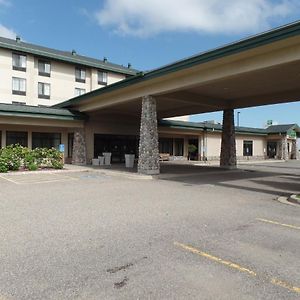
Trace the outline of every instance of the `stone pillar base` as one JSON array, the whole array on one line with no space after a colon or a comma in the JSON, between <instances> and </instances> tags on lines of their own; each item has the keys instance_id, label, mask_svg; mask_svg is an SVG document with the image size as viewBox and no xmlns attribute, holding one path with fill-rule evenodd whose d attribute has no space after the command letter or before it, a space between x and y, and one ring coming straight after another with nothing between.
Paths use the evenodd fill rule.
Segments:
<instances>
[{"instance_id":1,"label":"stone pillar base","mask_svg":"<svg viewBox=\"0 0 300 300\"><path fill-rule=\"evenodd\" d=\"M81 166L87 164L86 154L86 150L85 133L83 128L77 128L74 132L73 152L72 159L72 164Z\"/></svg>"},{"instance_id":2,"label":"stone pillar base","mask_svg":"<svg viewBox=\"0 0 300 300\"><path fill-rule=\"evenodd\" d=\"M139 152L138 169L138 173L150 175L156 175L160 173L159 153L158 144L157 116L156 107L156 102L154 98L150 96L145 96L142 100L142 107L141 122L140 131Z\"/></svg>"},{"instance_id":3,"label":"stone pillar base","mask_svg":"<svg viewBox=\"0 0 300 300\"><path fill-rule=\"evenodd\" d=\"M236 150L235 132L234 121L234 110L232 109L228 109L223 111L223 116L222 139L221 148L220 163L220 167L228 169L237 169Z\"/></svg>"}]
</instances>

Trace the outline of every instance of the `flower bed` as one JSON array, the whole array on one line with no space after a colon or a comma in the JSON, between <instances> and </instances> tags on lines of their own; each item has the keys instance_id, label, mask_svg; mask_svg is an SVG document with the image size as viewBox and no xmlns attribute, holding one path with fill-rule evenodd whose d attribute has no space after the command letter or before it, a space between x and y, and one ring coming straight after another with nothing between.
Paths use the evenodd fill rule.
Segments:
<instances>
[{"instance_id":1,"label":"flower bed","mask_svg":"<svg viewBox=\"0 0 300 300\"><path fill-rule=\"evenodd\" d=\"M0 150L0 173L5 173L9 171L27 170L32 171L45 168L49 169L62 169L63 167L62 154L57 150L53 148L49 149L45 148L36 148L32 150L22 146L18 145L10 145L1 149Z\"/></svg>"}]
</instances>

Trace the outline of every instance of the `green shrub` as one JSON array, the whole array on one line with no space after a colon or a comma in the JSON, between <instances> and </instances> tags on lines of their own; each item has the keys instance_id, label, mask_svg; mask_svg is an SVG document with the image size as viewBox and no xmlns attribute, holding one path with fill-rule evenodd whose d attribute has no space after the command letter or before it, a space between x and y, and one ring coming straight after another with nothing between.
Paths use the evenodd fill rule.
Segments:
<instances>
[{"instance_id":1,"label":"green shrub","mask_svg":"<svg viewBox=\"0 0 300 300\"><path fill-rule=\"evenodd\" d=\"M7 159L0 156L0 173L4 173L8 172L9 169Z\"/></svg>"},{"instance_id":2,"label":"green shrub","mask_svg":"<svg viewBox=\"0 0 300 300\"><path fill-rule=\"evenodd\" d=\"M36 164L32 163L28 165L28 170L31 171L35 171L39 168L38 167Z\"/></svg>"},{"instance_id":3,"label":"green shrub","mask_svg":"<svg viewBox=\"0 0 300 300\"><path fill-rule=\"evenodd\" d=\"M25 147L18 145L10 145L0 150L0 172L6 172L10 170L14 171L18 170L22 167L26 168L30 170L35 170L39 168L47 168L62 169L63 167L62 158L61 153L57 150L53 148L49 149L45 148L38 148L31 150Z\"/></svg>"}]
</instances>

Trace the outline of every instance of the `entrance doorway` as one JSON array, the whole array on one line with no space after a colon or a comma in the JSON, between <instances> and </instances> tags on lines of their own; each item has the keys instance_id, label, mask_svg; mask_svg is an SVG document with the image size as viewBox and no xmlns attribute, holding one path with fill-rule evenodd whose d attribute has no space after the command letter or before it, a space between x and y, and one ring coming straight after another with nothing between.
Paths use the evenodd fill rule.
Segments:
<instances>
[{"instance_id":1,"label":"entrance doorway","mask_svg":"<svg viewBox=\"0 0 300 300\"><path fill-rule=\"evenodd\" d=\"M267 145L267 154L268 158L275 158L277 154L277 142L268 142Z\"/></svg>"},{"instance_id":2,"label":"entrance doorway","mask_svg":"<svg viewBox=\"0 0 300 300\"><path fill-rule=\"evenodd\" d=\"M94 158L100 156L105 152L111 152L112 154L111 159L112 163L123 163L125 160L125 154L134 154L137 158L138 150L138 139L136 136L118 135L98 134L94 134Z\"/></svg>"}]
</instances>

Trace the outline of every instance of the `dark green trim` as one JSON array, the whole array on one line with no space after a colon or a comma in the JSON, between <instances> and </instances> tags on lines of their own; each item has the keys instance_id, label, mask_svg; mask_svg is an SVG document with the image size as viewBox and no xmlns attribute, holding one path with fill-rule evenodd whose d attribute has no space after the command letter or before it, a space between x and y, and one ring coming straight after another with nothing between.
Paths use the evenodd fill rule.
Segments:
<instances>
[{"instance_id":1,"label":"dark green trim","mask_svg":"<svg viewBox=\"0 0 300 300\"><path fill-rule=\"evenodd\" d=\"M214 124L199 122L187 122L183 121L167 120L161 120L157 123L159 127L163 127L177 129L188 130L192 130L204 132L204 131L209 132L217 132L221 133L222 131L222 125L220 124ZM245 127L235 127L235 130L236 134L251 135L259 135L264 136L268 135L266 129L257 128Z\"/></svg>"},{"instance_id":2,"label":"dark green trim","mask_svg":"<svg viewBox=\"0 0 300 300\"><path fill-rule=\"evenodd\" d=\"M56 105L53 107L66 107L78 104L86 99L91 99L91 97L95 97L115 90L124 88L130 85L135 84L171 73L178 71L211 61L225 57L268 44L294 36L300 35L300 21L298 21L254 36L218 48L190 57L151 71L145 73L141 72L135 76L105 87L66 101Z\"/></svg>"},{"instance_id":3,"label":"dark green trim","mask_svg":"<svg viewBox=\"0 0 300 300\"><path fill-rule=\"evenodd\" d=\"M21 41L17 42L14 40L0 37L0 48L9 49L13 51L17 51L19 55L20 54L31 54L36 56L42 59L52 59L69 63L74 64L91 67L107 71L109 71L126 75L134 75L139 71L134 69L130 69L121 65L113 64L115 63L106 62L92 58L76 54L72 56L71 52L57 50L27 43Z\"/></svg>"},{"instance_id":4,"label":"dark green trim","mask_svg":"<svg viewBox=\"0 0 300 300\"><path fill-rule=\"evenodd\" d=\"M67 109L57 109L51 108L22 105L4 104L0 104L0 116L18 117L41 118L45 119L66 120L85 120L88 118L85 114Z\"/></svg>"}]
</instances>

